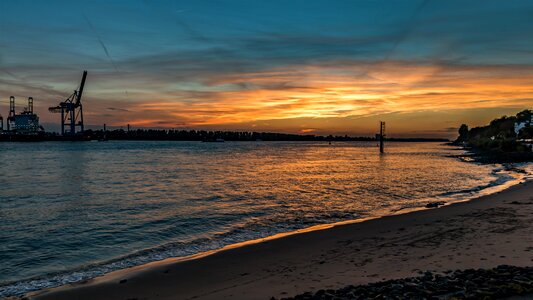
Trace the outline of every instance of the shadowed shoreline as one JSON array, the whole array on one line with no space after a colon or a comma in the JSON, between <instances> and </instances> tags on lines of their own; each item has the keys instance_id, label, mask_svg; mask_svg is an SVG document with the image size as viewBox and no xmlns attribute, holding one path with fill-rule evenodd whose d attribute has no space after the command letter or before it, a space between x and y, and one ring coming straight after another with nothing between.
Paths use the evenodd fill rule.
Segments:
<instances>
[{"instance_id":1,"label":"shadowed shoreline","mask_svg":"<svg viewBox=\"0 0 533 300\"><path fill-rule=\"evenodd\" d=\"M439 208L386 217L359 223L336 226L330 229L308 232L217 252L198 259L178 262L170 260L115 272L89 281L30 294L30 299L267 299L273 296L280 298L320 289L333 289L385 280L417 276L420 271L442 272L448 270L475 268L491 268L504 264L529 267L533 261L532 245L533 183L527 182L508 189L502 192Z\"/></svg>"}]
</instances>

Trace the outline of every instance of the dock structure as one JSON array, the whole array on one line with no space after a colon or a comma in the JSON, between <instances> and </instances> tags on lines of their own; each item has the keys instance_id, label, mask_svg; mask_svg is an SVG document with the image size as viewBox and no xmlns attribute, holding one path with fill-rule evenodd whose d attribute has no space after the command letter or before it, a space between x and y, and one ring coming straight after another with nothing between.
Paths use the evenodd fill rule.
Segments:
<instances>
[{"instance_id":1,"label":"dock structure","mask_svg":"<svg viewBox=\"0 0 533 300\"><path fill-rule=\"evenodd\" d=\"M28 97L28 105L18 114L15 109L15 97L10 95L9 102L9 113L6 119L6 130L4 130L4 125L3 118L0 114L0 141L39 141L43 139L44 135L44 128L39 123L39 116L34 112L33 97Z\"/></svg>"},{"instance_id":2,"label":"dock structure","mask_svg":"<svg viewBox=\"0 0 533 300\"><path fill-rule=\"evenodd\" d=\"M11 125L14 120L15 116L15 98L14 96L10 96L9 103L9 113L7 119L7 129L8 131L12 130Z\"/></svg>"},{"instance_id":3,"label":"dock structure","mask_svg":"<svg viewBox=\"0 0 533 300\"><path fill-rule=\"evenodd\" d=\"M34 113L33 108L33 97L28 97L28 106L24 108L22 112L17 114L15 111L15 97L11 95L10 100L10 108L9 115L7 119L7 130L19 134L34 134L43 129L39 124L39 117Z\"/></svg>"},{"instance_id":4,"label":"dock structure","mask_svg":"<svg viewBox=\"0 0 533 300\"><path fill-rule=\"evenodd\" d=\"M84 130L83 113L83 109L81 101L82 96L86 78L87 74L87 71L84 71L82 77L79 89L74 91L75 92L65 100L59 103L59 105L49 108L49 111L53 113L61 113L61 135L69 137L79 136L83 135Z\"/></svg>"},{"instance_id":5,"label":"dock structure","mask_svg":"<svg viewBox=\"0 0 533 300\"><path fill-rule=\"evenodd\" d=\"M380 122L380 126L379 143L380 153L384 153L384 147L385 129L385 122L381 121Z\"/></svg>"}]
</instances>

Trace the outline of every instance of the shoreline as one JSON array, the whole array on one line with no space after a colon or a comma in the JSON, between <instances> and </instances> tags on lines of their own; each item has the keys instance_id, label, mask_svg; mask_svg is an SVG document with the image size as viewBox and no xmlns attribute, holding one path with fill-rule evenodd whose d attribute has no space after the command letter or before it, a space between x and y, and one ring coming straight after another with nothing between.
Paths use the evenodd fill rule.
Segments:
<instances>
[{"instance_id":1,"label":"shoreline","mask_svg":"<svg viewBox=\"0 0 533 300\"><path fill-rule=\"evenodd\" d=\"M459 193L460 197L458 198L451 196L438 197L419 199L422 204L421 206L407 207L397 209L378 211L376 215L324 224L318 224L289 231L276 233L269 236L254 238L250 240L228 244L220 248L205 250L193 254L182 256L168 257L160 260L150 261L137 265L128 266L123 268L113 270L87 278L83 278L53 286L45 286L39 289L30 289L25 292L14 294L21 295L32 294L65 286L75 285L81 282L86 282L119 272L148 268L155 265L180 262L198 259L214 254L218 252L259 243L275 239L283 238L294 235L320 230L327 230L337 226L341 226L359 223L390 216L405 214L420 211L448 206L456 203L467 202L486 195L500 192L511 187L527 180L532 173L528 165L519 164L518 166L510 169L506 165L501 165L497 173L501 172L512 178L493 185L480 186L479 189L474 189L470 192ZM41 277L17 282L15 283L25 284L33 282L34 285L42 285L39 281L50 280L45 277ZM439 205L430 207L422 206L426 202Z\"/></svg>"},{"instance_id":2,"label":"shoreline","mask_svg":"<svg viewBox=\"0 0 533 300\"><path fill-rule=\"evenodd\" d=\"M214 260L219 264L224 264L218 258L229 256L235 265L243 264L235 256L242 252L259 251L263 248L272 248L271 244L292 244L298 240L304 240L308 243L314 244L313 240L332 234L334 237L327 237L328 240L334 239L338 232L344 232L350 228L365 227L369 232L377 229L368 228L374 226L380 228L385 223L394 222L399 219L408 219L412 216L419 219L422 214L439 215L446 215L446 211L455 210L459 207L471 206L481 202L486 204L482 199L492 198L511 193L516 190L529 189L533 186L531 180L523 184L518 184L503 191L469 200L450 204L438 209L425 209L399 213L394 215L367 219L354 220L331 224L319 225L287 233L278 234L270 237L230 245L220 249L201 253L185 257L171 258L109 273L99 277L82 282L34 292L27 294L33 299L61 299L62 295L70 295L80 299L86 296L90 298L96 295L90 296L94 291L100 291L97 297L102 297L107 294L106 287L118 285L122 291L127 294L132 292L137 294L142 291L128 290L127 283L132 280L144 282L152 282L154 278L160 278L160 273L169 274L174 268L180 269L172 273L182 273L182 280L189 277L185 276L190 265L195 269L200 265L211 264ZM297 293L299 288L294 287L294 289L284 288L292 292L282 291L276 295L273 289L270 296L282 297ZM189 284L187 289L192 295L199 296L194 290L194 284ZM289 254L278 246L275 250L282 256ZM216 280L210 283L216 287L224 282ZM243 272L241 277L246 277L252 272ZM153 299L168 299L162 295ZM270 259L276 258L276 254L269 254ZM196 282L197 288L204 285L200 282ZM328 265L325 260L318 265ZM164 290L170 288L172 287L158 287ZM203 295L204 299L209 299L209 295ZM215 274L221 270L214 268ZM264 293L263 297L257 298L264 298L268 295ZM252 261L259 260L256 256ZM221 268L227 271L229 267ZM406 275L413 273L407 271ZM175 292L180 290L177 286ZM246 292L246 288L240 292ZM115 299L111 295L109 299ZM405 229L399 231L410 231ZM151 290L150 286L147 291Z\"/></svg>"},{"instance_id":3,"label":"shoreline","mask_svg":"<svg viewBox=\"0 0 533 300\"><path fill-rule=\"evenodd\" d=\"M142 267L152 263L169 260L174 261L180 261L199 258L229 248L233 248L299 233L329 228L340 225L362 222L389 215L403 214L408 212L427 209L425 203L439 203L444 201L448 205L456 202L469 201L479 196L499 191L526 178L533 173L533 164L517 164L515 168L510 169L504 164L490 164L493 178L485 183L455 192L445 193L425 198L420 198L407 205L396 205L375 210L361 216L351 216L360 218L338 221L334 219L332 223L313 225L304 225L309 227L300 228L296 226L280 230L266 230L267 233L252 232L247 236L240 237L247 240L235 239L226 241L217 245L197 248L192 251L184 251L170 255L153 255L150 251L154 250L158 251L158 247L142 249L123 256L119 256L89 264L76 268L14 281L4 282L0 290L0 298L9 296L17 296L41 290L49 289L97 278L113 272L136 267Z\"/></svg>"}]
</instances>

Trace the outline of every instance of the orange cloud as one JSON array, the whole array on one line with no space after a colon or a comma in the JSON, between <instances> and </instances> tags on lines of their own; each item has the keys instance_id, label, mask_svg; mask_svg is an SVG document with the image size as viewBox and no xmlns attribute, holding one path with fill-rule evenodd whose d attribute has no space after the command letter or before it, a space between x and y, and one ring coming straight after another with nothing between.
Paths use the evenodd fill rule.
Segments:
<instances>
[{"instance_id":1,"label":"orange cloud","mask_svg":"<svg viewBox=\"0 0 533 300\"><path fill-rule=\"evenodd\" d=\"M298 131L300 132L298 133L304 134L308 134L316 131L316 129L302 129Z\"/></svg>"},{"instance_id":2,"label":"orange cloud","mask_svg":"<svg viewBox=\"0 0 533 300\"><path fill-rule=\"evenodd\" d=\"M137 127L197 128L263 130L324 134L335 133L373 134L375 117L380 116L387 121L393 113L397 133L416 132L422 125L449 134L450 128L457 125L449 121L468 123L475 126L497 116L533 106L533 65L488 65L424 64L401 61L391 61L373 64L366 62L338 61L334 62L278 67L256 72L228 73L214 73L200 82L196 79L169 82L143 74L128 74L112 80L108 77L91 77L85 93L84 113L88 124L107 124L111 126L124 126L128 124ZM17 95L32 95L36 100L36 108L43 122L58 123L57 115L48 114L46 108L55 104L65 96L49 86L41 85L17 87L12 81L0 82L0 89L15 86L9 91ZM38 94L51 95L50 99L41 100ZM436 121L427 123L423 118L429 115ZM370 120L371 126L353 120ZM7 110L5 103L0 102L3 111ZM480 116L465 113L477 111Z\"/></svg>"},{"instance_id":3,"label":"orange cloud","mask_svg":"<svg viewBox=\"0 0 533 300\"><path fill-rule=\"evenodd\" d=\"M277 68L268 71L215 77L207 83L207 91L191 91L179 89L165 93L152 92L150 98L161 100L133 103L129 110L143 113L143 119L129 122L145 126L160 126L166 122L173 128L176 120L184 126L223 126L227 124L246 123L267 120L276 120L302 118L323 119L373 115L387 113L402 113L459 109L474 109L504 107L531 107L533 103L533 66L490 66L420 65L403 62L389 62L374 66L340 61L338 65L315 65Z\"/></svg>"}]
</instances>

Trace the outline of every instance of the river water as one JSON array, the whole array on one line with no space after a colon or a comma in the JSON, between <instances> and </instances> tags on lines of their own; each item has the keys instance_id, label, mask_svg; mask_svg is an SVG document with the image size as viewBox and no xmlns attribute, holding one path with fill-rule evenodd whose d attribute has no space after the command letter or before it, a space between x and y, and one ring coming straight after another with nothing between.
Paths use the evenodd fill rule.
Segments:
<instances>
[{"instance_id":1,"label":"river water","mask_svg":"<svg viewBox=\"0 0 533 300\"><path fill-rule=\"evenodd\" d=\"M317 225L385 215L422 207L433 201L460 201L495 191L516 181L522 175L505 171L502 166L470 163L451 157L463 151L437 143L387 143L386 154L380 155L374 142L338 142L330 144L323 142L233 142L217 143L183 142L110 141L93 142L0 143L0 296L16 295L29 291L90 278L115 270L166 258L184 256L220 248L227 245Z\"/></svg>"}]
</instances>

